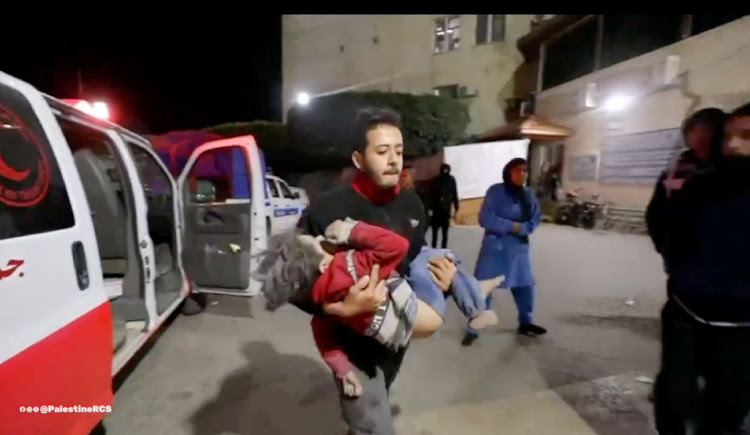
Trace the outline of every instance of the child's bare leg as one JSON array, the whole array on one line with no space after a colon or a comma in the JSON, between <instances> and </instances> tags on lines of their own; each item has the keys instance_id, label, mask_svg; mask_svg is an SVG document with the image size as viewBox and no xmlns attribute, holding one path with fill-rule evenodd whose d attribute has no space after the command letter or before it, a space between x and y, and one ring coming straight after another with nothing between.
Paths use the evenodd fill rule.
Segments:
<instances>
[{"instance_id":1,"label":"child's bare leg","mask_svg":"<svg viewBox=\"0 0 750 435\"><path fill-rule=\"evenodd\" d=\"M476 330L480 330L490 326L496 325L499 320L496 314L493 310L484 310L478 315L469 321L469 328Z\"/></svg>"},{"instance_id":2,"label":"child's bare leg","mask_svg":"<svg viewBox=\"0 0 750 435\"><path fill-rule=\"evenodd\" d=\"M498 318L495 312L491 310L484 310L478 315L469 321L469 327L476 330L480 330L498 323ZM499 287L505 280L504 274L500 276L492 279L479 281L482 299L485 300L493 290Z\"/></svg>"},{"instance_id":3,"label":"child's bare leg","mask_svg":"<svg viewBox=\"0 0 750 435\"><path fill-rule=\"evenodd\" d=\"M443 318L429 305L421 300L417 300L418 306L417 314L414 321L414 325L412 333L412 338L425 338L431 336L443 323Z\"/></svg>"},{"instance_id":4,"label":"child's bare leg","mask_svg":"<svg viewBox=\"0 0 750 435\"><path fill-rule=\"evenodd\" d=\"M479 281L482 297L485 300L493 290L501 286L505 280L505 276L503 275L498 277L491 279Z\"/></svg>"}]
</instances>

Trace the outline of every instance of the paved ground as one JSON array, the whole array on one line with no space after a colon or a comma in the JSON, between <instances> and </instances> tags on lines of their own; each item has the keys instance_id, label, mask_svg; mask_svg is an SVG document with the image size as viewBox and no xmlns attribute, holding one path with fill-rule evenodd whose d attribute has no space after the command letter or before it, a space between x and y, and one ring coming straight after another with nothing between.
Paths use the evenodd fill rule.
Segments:
<instances>
[{"instance_id":1,"label":"paved ground","mask_svg":"<svg viewBox=\"0 0 750 435\"><path fill-rule=\"evenodd\" d=\"M453 305L444 328L433 338L413 343L393 391L393 400L402 410L396 420L400 434L429 435L456 434L653 434L651 410L646 398L650 385L637 381L638 376L653 377L658 362L658 312L664 297L664 278L659 260L645 237L598 233L544 224L532 238L534 266L538 281L536 320L551 332L539 340L515 337L515 311L509 292L502 292L495 307L502 320L498 328L484 334L470 349L459 346L465 323ZM177 318L124 382L116 395L114 410L105 422L110 434L339 434L346 432L340 422L333 383L315 351L306 316L291 306L270 316L258 301L227 297L214 297L205 314ZM470 267L474 265L481 235L477 228L456 228L451 231L452 245ZM634 298L634 306L624 304L628 297Z\"/></svg>"}]
</instances>

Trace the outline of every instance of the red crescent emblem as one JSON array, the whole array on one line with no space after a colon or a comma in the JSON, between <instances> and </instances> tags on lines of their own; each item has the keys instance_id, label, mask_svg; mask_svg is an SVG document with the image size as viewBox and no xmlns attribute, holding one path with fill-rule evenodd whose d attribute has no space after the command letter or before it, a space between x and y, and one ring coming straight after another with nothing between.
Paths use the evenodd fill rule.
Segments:
<instances>
[{"instance_id":1,"label":"red crescent emblem","mask_svg":"<svg viewBox=\"0 0 750 435\"><path fill-rule=\"evenodd\" d=\"M22 170L17 170L12 167L3 160L2 156L0 156L0 176L5 178L14 182L20 182L27 178L30 173L30 169Z\"/></svg>"}]
</instances>

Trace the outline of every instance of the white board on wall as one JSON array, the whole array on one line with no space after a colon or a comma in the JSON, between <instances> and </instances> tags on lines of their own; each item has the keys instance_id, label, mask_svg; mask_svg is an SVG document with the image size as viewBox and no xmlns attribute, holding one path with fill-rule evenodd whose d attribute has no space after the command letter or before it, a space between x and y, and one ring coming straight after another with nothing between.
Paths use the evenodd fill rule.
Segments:
<instances>
[{"instance_id":1,"label":"white board on wall","mask_svg":"<svg viewBox=\"0 0 750 435\"><path fill-rule=\"evenodd\" d=\"M483 198L487 190L491 185L502 182L502 168L511 160L518 157L527 159L530 139L502 141L454 146L444 148L444 162L451 166L451 174L456 178L459 199Z\"/></svg>"}]
</instances>

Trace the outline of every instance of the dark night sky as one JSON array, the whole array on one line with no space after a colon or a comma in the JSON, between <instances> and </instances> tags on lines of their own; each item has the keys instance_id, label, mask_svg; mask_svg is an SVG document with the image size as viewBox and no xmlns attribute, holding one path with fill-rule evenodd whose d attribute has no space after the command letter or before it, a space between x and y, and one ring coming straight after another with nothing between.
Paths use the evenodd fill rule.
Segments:
<instances>
[{"instance_id":1,"label":"dark night sky","mask_svg":"<svg viewBox=\"0 0 750 435\"><path fill-rule=\"evenodd\" d=\"M260 16L254 13L252 24L217 26L212 28L145 25L137 29L118 26L110 27L123 31L112 36L92 36L88 26L71 26L55 34L34 40L17 41L4 47L0 62L0 70L15 76L58 98L78 98L77 70L82 70L84 97L88 99L103 98L114 108L116 121L142 132L144 123L149 133L160 133L171 130L201 128L224 122L281 119L281 15Z\"/></svg>"}]
</instances>

